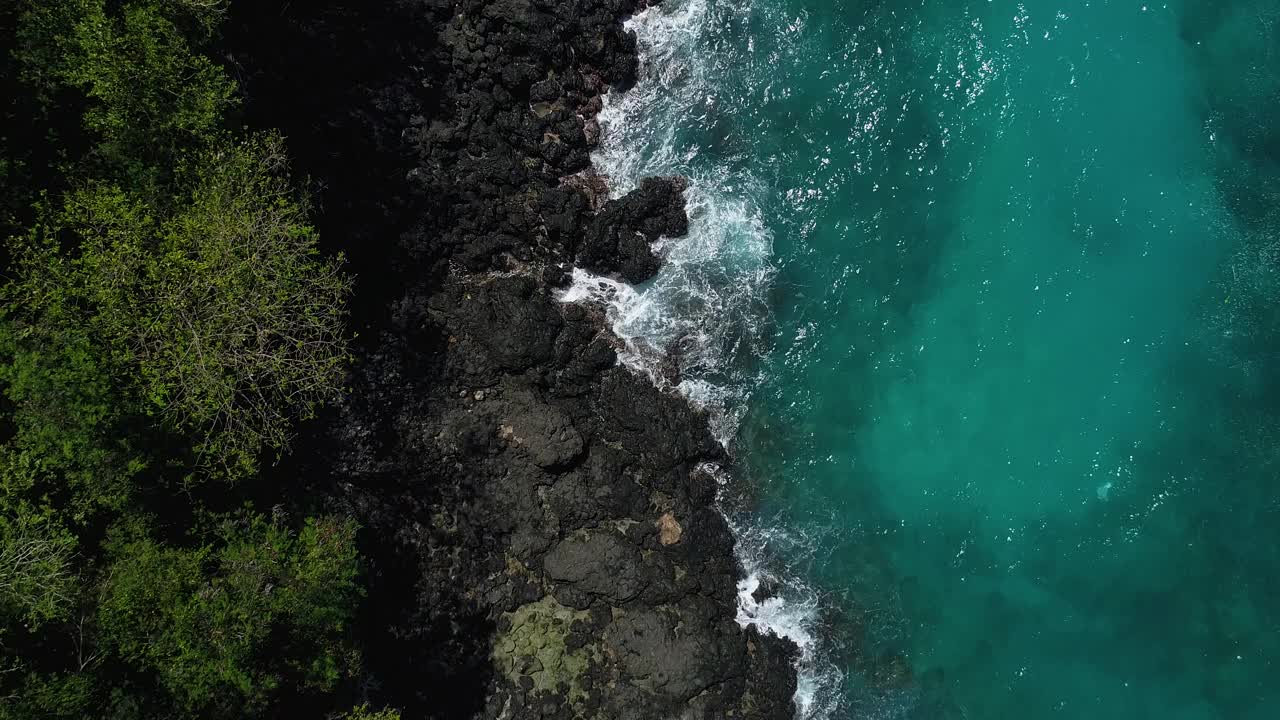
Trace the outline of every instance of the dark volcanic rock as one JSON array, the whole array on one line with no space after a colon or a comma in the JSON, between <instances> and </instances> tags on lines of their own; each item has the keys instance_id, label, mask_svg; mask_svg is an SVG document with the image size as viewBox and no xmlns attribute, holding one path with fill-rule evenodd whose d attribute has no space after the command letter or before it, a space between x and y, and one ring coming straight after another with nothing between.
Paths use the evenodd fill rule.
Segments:
<instances>
[{"instance_id":1,"label":"dark volcanic rock","mask_svg":"<svg viewBox=\"0 0 1280 720\"><path fill-rule=\"evenodd\" d=\"M448 295L443 295L443 311L450 316L450 322L467 341L460 356L471 373L483 375L495 371L519 371L550 360L561 323L560 317L545 291L534 278L524 276L498 277L481 285L453 287Z\"/></svg>"},{"instance_id":2,"label":"dark volcanic rock","mask_svg":"<svg viewBox=\"0 0 1280 720\"><path fill-rule=\"evenodd\" d=\"M360 518L370 586L360 633L367 674L352 693L361 701L401 708L404 718L790 719L795 682L792 643L736 625L736 565L729 528L712 505L716 488L701 465L726 461L700 412L619 366L599 310L560 303L555 292L573 264L640 283L659 269L652 242L687 231L681 179L650 179L625 197L609 202L588 167L602 91L631 86L636 74L635 40L620 24L639 0L318 0L313 3L234 3L231 61L249 96L245 114L265 126L281 127L300 153L300 170L316 178L318 221L324 241L347 252L360 276L356 316L362 342L349 396L287 467L290 478L306 478L309 503L321 501ZM278 80L284 70L305 80L293 86Z\"/></svg>"},{"instance_id":3,"label":"dark volcanic rock","mask_svg":"<svg viewBox=\"0 0 1280 720\"><path fill-rule=\"evenodd\" d=\"M681 178L645 178L639 187L621 198L607 203L589 223L583 247L578 256L580 266L597 273L619 275L630 283L640 283L656 274L662 262L652 251L652 244L661 237L677 237L687 233L688 221L684 206L683 193L687 183Z\"/></svg>"},{"instance_id":4,"label":"dark volcanic rock","mask_svg":"<svg viewBox=\"0 0 1280 720\"><path fill-rule=\"evenodd\" d=\"M777 580L768 576L764 576L760 580L756 589L752 592L751 597L756 603L761 604L777 596L781 588Z\"/></svg>"},{"instance_id":5,"label":"dark volcanic rock","mask_svg":"<svg viewBox=\"0 0 1280 720\"><path fill-rule=\"evenodd\" d=\"M620 605L636 598L646 586L643 556L640 549L611 530L580 533L564 539L543 557L543 565L550 579L574 586L577 590L588 593L614 605Z\"/></svg>"},{"instance_id":6,"label":"dark volcanic rock","mask_svg":"<svg viewBox=\"0 0 1280 720\"><path fill-rule=\"evenodd\" d=\"M499 429L503 436L517 445L522 446L536 465L546 469L565 467L581 455L584 445L582 436L576 429L567 415L552 405L530 403L515 404L515 415Z\"/></svg>"},{"instance_id":7,"label":"dark volcanic rock","mask_svg":"<svg viewBox=\"0 0 1280 720\"><path fill-rule=\"evenodd\" d=\"M718 635L680 631L677 626L682 619L678 610L663 608L645 608L621 616L606 629L606 640L618 653L622 670L641 688L685 702L721 679L721 664L726 660L732 661L733 646L721 647Z\"/></svg>"}]
</instances>

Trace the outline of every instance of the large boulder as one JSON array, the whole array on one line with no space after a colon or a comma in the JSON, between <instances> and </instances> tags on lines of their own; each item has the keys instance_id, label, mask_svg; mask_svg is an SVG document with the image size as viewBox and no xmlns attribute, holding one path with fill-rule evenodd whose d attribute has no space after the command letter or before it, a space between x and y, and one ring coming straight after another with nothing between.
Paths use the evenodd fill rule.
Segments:
<instances>
[{"instance_id":1,"label":"large boulder","mask_svg":"<svg viewBox=\"0 0 1280 720\"><path fill-rule=\"evenodd\" d=\"M640 283L654 276L663 262L653 251L652 244L662 237L679 237L687 232L688 224L683 195L687 182L682 178L644 178L639 187L621 198L608 202L593 219L586 230L586 236L578 255L578 264L594 273L619 276L631 283Z\"/></svg>"},{"instance_id":2,"label":"large boulder","mask_svg":"<svg viewBox=\"0 0 1280 720\"><path fill-rule=\"evenodd\" d=\"M550 469L568 466L583 453L584 445L582 436L565 413L553 406L543 403L519 404L517 411L498 429L502 436L527 452L534 463L542 468Z\"/></svg>"},{"instance_id":3,"label":"large boulder","mask_svg":"<svg viewBox=\"0 0 1280 720\"><path fill-rule=\"evenodd\" d=\"M543 561L548 576L556 581L573 585L576 590L594 595L616 605L625 603L640 595L647 585L644 575L644 562L641 550L612 529L578 533L565 539L547 553Z\"/></svg>"}]
</instances>

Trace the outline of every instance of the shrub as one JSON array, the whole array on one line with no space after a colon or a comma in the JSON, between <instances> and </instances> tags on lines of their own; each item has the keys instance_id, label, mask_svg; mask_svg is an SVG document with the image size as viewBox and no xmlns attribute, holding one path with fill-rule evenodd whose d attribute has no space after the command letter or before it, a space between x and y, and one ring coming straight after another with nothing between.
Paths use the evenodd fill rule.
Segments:
<instances>
[{"instance_id":1,"label":"shrub","mask_svg":"<svg viewBox=\"0 0 1280 720\"><path fill-rule=\"evenodd\" d=\"M400 713L396 710L390 708L386 708L376 711L371 709L367 703L354 708L349 712L341 716L339 720L400 720Z\"/></svg>"}]
</instances>

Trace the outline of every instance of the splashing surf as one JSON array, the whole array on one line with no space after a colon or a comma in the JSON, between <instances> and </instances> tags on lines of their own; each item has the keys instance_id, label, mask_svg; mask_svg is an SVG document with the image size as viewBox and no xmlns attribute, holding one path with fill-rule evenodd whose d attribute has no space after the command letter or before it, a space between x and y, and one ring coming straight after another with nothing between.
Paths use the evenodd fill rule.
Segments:
<instances>
[{"instance_id":1,"label":"splashing surf","mask_svg":"<svg viewBox=\"0 0 1280 720\"><path fill-rule=\"evenodd\" d=\"M706 0L688 0L680 4L650 8L628 20L626 26L638 36L641 64L639 82L628 93L607 95L599 118L603 137L592 161L608 180L611 197L621 197L649 175L683 175L691 181L685 198L690 224L686 237L660 240L655 249L666 261L655 279L637 287L576 268L561 301L602 304L612 330L622 343L618 362L663 388L679 392L696 406L708 411L715 437L727 448L733 440L758 377L754 368L769 349L770 318L767 295L776 270L772 258L773 239L756 200L769 189L731 156L690 139L714 111L718 92L716 66L728 51L708 40L732 8L712 8ZM793 546L804 540L790 537L785 529L727 512L745 575L740 583L737 621L792 640L800 648L797 691L794 700L799 720L823 720L834 715L844 674L821 652L819 637L819 596L794 572L780 567L772 549L779 543ZM665 367L674 360L679 378L673 383ZM724 485L728 476L718 467L707 467ZM777 588L755 598L764 581Z\"/></svg>"}]
</instances>

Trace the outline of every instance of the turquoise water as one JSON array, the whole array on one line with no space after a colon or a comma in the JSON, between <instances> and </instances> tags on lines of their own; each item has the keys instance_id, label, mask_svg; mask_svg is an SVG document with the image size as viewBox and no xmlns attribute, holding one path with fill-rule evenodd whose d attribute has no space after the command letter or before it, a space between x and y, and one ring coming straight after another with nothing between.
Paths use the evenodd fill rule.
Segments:
<instances>
[{"instance_id":1,"label":"turquoise water","mask_svg":"<svg viewBox=\"0 0 1280 720\"><path fill-rule=\"evenodd\" d=\"M634 21L648 64L638 91L606 111L602 162L620 192L642 174L676 171L691 176L692 234L665 246L671 263L655 283L615 300L615 326L633 343L637 368L648 345L681 349L686 393L712 410L757 493L750 510L736 512L752 572L788 579L785 601L748 610L806 643L801 713L814 718L1280 718L1280 122L1280 0L1153 2L670 0Z\"/></svg>"}]
</instances>

